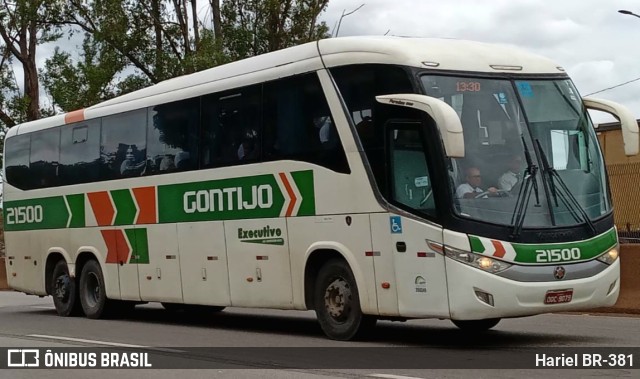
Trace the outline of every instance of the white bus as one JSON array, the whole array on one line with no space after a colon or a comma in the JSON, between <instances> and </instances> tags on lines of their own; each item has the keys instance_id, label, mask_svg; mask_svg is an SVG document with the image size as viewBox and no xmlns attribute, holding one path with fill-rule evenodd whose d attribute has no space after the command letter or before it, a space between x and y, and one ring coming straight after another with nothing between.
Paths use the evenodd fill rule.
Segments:
<instances>
[{"instance_id":1,"label":"white bus","mask_svg":"<svg viewBox=\"0 0 640 379\"><path fill-rule=\"evenodd\" d=\"M614 305L620 289L617 238L603 157L587 109L600 109L615 115L623 125L626 155L638 154L638 127L632 114L622 106L604 100L582 99L564 70L551 60L506 47L456 40L373 37L354 37L322 40L176 78L84 109L16 126L8 132L5 143L4 207L8 281L13 289L37 296L51 295L61 317L81 313L92 319L115 315L143 302L162 302L166 307L218 311L227 306L314 310L323 330L330 339L348 340L371 328L378 319L444 318L470 331L489 329L505 318Z\"/></svg>"}]
</instances>

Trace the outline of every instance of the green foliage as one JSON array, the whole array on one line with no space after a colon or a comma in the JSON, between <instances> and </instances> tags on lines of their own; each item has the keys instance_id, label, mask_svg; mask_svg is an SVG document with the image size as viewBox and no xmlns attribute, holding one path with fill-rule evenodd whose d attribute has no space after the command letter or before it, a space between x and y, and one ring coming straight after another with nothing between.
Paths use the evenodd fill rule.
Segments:
<instances>
[{"instance_id":1,"label":"green foliage","mask_svg":"<svg viewBox=\"0 0 640 379\"><path fill-rule=\"evenodd\" d=\"M228 0L222 4L222 26L224 37L224 51L234 60L269 52L328 37L328 27L324 22L318 23L318 17L328 7L328 0L266 0L260 1Z\"/></svg>"}]
</instances>

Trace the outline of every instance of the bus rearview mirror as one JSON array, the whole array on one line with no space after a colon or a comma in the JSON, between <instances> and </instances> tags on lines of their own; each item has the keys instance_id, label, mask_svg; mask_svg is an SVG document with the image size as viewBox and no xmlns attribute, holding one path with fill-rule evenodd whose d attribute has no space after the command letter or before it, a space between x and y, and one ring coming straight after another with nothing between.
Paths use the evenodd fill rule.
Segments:
<instances>
[{"instance_id":1,"label":"bus rearview mirror","mask_svg":"<svg viewBox=\"0 0 640 379\"><path fill-rule=\"evenodd\" d=\"M398 94L396 95L386 95L376 96L376 100L380 103L384 104L414 108L426 113L435 121L444 145L446 156L453 158L463 158L465 153L463 130L461 121L454 109L445 102L435 98L428 96L416 94Z\"/></svg>"},{"instance_id":2,"label":"bus rearview mirror","mask_svg":"<svg viewBox=\"0 0 640 379\"><path fill-rule=\"evenodd\" d=\"M640 144L638 123L632 112L623 105L608 100L585 97L583 100L586 108L605 112L611 114L620 121L623 138L625 154L629 156L637 155L640 151Z\"/></svg>"}]
</instances>

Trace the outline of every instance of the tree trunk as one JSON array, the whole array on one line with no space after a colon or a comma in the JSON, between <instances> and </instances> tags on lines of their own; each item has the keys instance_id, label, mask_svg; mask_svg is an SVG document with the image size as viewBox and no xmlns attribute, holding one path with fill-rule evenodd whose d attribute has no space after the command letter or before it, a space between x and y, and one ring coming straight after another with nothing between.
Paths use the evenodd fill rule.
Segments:
<instances>
[{"instance_id":1,"label":"tree trunk","mask_svg":"<svg viewBox=\"0 0 640 379\"><path fill-rule=\"evenodd\" d=\"M210 4L211 6L213 19L214 35L217 41L221 42L223 36L222 35L221 19L220 0L210 0Z\"/></svg>"},{"instance_id":2,"label":"tree trunk","mask_svg":"<svg viewBox=\"0 0 640 379\"><path fill-rule=\"evenodd\" d=\"M160 7L159 0L151 0L152 16L153 20L155 35L155 47L156 51L155 56L155 72L157 77L164 78L163 50L162 37L162 26L160 23Z\"/></svg>"},{"instance_id":3,"label":"tree trunk","mask_svg":"<svg viewBox=\"0 0 640 379\"><path fill-rule=\"evenodd\" d=\"M191 0L193 21L194 37L195 46L194 51L198 51L200 44L200 39L198 22L197 11L197 0Z\"/></svg>"}]
</instances>

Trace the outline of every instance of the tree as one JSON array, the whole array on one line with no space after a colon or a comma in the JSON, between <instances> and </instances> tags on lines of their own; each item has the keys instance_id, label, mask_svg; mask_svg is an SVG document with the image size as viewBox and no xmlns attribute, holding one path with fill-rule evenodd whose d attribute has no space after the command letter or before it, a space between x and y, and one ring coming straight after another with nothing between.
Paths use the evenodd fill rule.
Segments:
<instances>
[{"instance_id":1,"label":"tree","mask_svg":"<svg viewBox=\"0 0 640 379\"><path fill-rule=\"evenodd\" d=\"M222 27L225 52L229 54L233 60L240 59L269 52L328 37L328 28L325 22L318 23L318 17L328 6L328 0L268 0L256 1L234 0L228 0L222 3Z\"/></svg>"},{"instance_id":2,"label":"tree","mask_svg":"<svg viewBox=\"0 0 640 379\"><path fill-rule=\"evenodd\" d=\"M67 112L87 107L114 97L149 85L147 79L133 85L129 79L118 82L118 74L125 68L127 64L121 55L110 46L95 40L86 33L78 62L74 64L71 54L56 47L53 56L46 60L44 68L40 70L43 85L51 96L54 105L61 110Z\"/></svg>"},{"instance_id":3,"label":"tree","mask_svg":"<svg viewBox=\"0 0 640 379\"><path fill-rule=\"evenodd\" d=\"M0 47L4 53L0 67L1 80L5 85L10 79L11 75L9 65L14 63L14 59L21 64L24 72L23 79L24 94L20 97L17 86L12 84L9 89L13 94L4 98L0 105L0 120L7 128L20 121L22 117L27 120L34 120L40 117L39 87L38 74L36 63L36 54L37 46L58 39L60 35L58 26L46 20L56 20L60 16L61 4L60 0L17 0L11 3L6 0L2 0L3 6L0 10L0 36L3 43Z\"/></svg>"}]
</instances>

